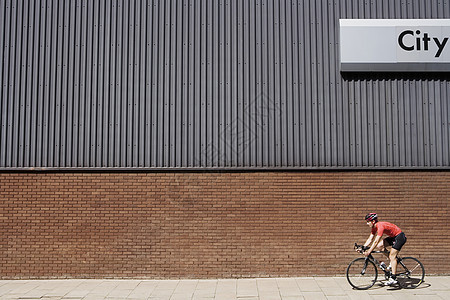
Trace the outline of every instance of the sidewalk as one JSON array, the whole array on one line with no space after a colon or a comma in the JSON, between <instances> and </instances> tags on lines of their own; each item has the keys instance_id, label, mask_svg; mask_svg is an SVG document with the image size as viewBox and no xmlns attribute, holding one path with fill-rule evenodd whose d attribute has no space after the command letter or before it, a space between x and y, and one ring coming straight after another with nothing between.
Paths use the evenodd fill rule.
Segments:
<instances>
[{"instance_id":1,"label":"sidewalk","mask_svg":"<svg viewBox=\"0 0 450 300\"><path fill-rule=\"evenodd\" d=\"M425 283L413 290L404 290L381 286L377 284L369 290L365 291L352 290L345 277L306 277L298 278L242 279L194 280L77 280L0 280L0 299L45 299L49 300L66 299L100 300L105 299L124 299L183 300L192 299L205 300L209 299L222 300L259 300L330 299L399 299L450 299L450 276L443 276L433 277L425 277Z\"/></svg>"}]
</instances>

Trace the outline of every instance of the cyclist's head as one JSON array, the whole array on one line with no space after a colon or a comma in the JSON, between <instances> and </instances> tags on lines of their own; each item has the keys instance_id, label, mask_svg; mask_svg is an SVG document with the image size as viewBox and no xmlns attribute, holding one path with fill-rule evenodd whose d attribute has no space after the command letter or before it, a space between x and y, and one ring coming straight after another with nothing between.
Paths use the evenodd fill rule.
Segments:
<instances>
[{"instance_id":1,"label":"cyclist's head","mask_svg":"<svg viewBox=\"0 0 450 300\"><path fill-rule=\"evenodd\" d=\"M365 217L366 222L374 221L377 222L378 220L377 214L375 213L368 213Z\"/></svg>"}]
</instances>

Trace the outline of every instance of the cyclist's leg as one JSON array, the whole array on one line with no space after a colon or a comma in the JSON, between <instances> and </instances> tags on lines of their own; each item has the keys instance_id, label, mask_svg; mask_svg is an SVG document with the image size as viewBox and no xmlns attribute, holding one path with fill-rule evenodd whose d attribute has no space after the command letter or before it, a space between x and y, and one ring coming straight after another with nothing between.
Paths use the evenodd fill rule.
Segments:
<instances>
[{"instance_id":1,"label":"cyclist's leg","mask_svg":"<svg viewBox=\"0 0 450 300\"><path fill-rule=\"evenodd\" d=\"M377 245L374 250L379 251L383 251L385 248L385 242L384 240L380 240L378 244Z\"/></svg>"},{"instance_id":2,"label":"cyclist's leg","mask_svg":"<svg viewBox=\"0 0 450 300\"><path fill-rule=\"evenodd\" d=\"M390 262L392 269L392 274L394 274L394 276L397 272L397 255L399 252L399 250L392 248L391 249L389 255Z\"/></svg>"},{"instance_id":3,"label":"cyclist's leg","mask_svg":"<svg viewBox=\"0 0 450 300\"><path fill-rule=\"evenodd\" d=\"M391 263L392 270L392 274L397 274L397 256L399 252L407 240L405 235L403 232L401 233L395 237L395 241L390 252L389 256Z\"/></svg>"},{"instance_id":4,"label":"cyclist's leg","mask_svg":"<svg viewBox=\"0 0 450 300\"><path fill-rule=\"evenodd\" d=\"M388 247L390 247L392 246L392 242L391 242L390 238L385 238L384 240L380 241L380 244L383 244L379 247L379 251L386 251ZM383 253L386 257L386 258L390 259L389 254L389 252L385 252Z\"/></svg>"}]
</instances>

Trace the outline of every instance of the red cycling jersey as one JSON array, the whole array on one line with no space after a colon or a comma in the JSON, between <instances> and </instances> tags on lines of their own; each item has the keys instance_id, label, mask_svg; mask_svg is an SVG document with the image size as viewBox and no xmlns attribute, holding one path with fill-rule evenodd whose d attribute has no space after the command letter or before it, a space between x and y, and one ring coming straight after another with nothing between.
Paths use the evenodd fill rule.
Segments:
<instances>
[{"instance_id":1,"label":"red cycling jersey","mask_svg":"<svg viewBox=\"0 0 450 300\"><path fill-rule=\"evenodd\" d=\"M383 235L383 233L389 236L390 237L394 237L401 233L401 229L397 226L391 223L387 222L377 222L373 228L372 227L371 233L375 235L376 233L379 237Z\"/></svg>"}]
</instances>

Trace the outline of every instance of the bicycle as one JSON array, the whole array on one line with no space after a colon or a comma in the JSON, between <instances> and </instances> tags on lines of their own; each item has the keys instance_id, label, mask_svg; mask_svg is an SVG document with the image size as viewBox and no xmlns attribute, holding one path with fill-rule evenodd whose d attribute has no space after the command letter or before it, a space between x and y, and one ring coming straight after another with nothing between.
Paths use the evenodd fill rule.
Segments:
<instances>
[{"instance_id":1,"label":"bicycle","mask_svg":"<svg viewBox=\"0 0 450 300\"><path fill-rule=\"evenodd\" d=\"M378 253L387 254L390 252L386 251L373 251L369 256L362 258L357 258L352 261L347 268L346 274L349 284L354 288L360 290L365 290L371 288L376 283L378 275L378 266L384 273L386 281L390 277L391 273L386 266L372 256L372 253ZM413 257L406 257L402 258L397 255L397 277L398 285L402 288L413 289L419 286L424 280L425 274L425 270L422 263L417 259ZM361 253L369 248L355 243L354 249Z\"/></svg>"}]
</instances>

